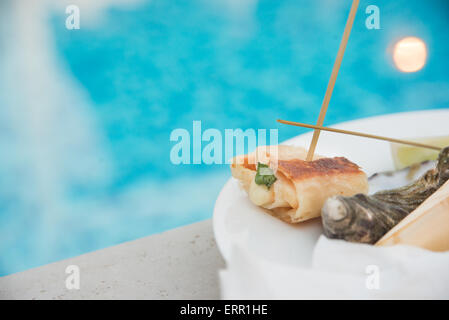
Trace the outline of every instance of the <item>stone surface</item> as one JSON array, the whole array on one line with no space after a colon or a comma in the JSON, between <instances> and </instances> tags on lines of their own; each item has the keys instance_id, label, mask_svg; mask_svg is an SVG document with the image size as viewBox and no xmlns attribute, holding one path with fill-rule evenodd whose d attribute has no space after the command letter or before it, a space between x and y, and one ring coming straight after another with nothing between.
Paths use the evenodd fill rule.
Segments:
<instances>
[{"instance_id":1,"label":"stone surface","mask_svg":"<svg viewBox=\"0 0 449 320\"><path fill-rule=\"evenodd\" d=\"M218 270L224 267L224 262L216 246L212 231L211 219L198 223L172 230L83 255L19 273L0 278L0 299L219 299ZM80 273L80 290L74 289L70 290L66 288L66 279L71 275L65 273L68 265L75 265L79 267Z\"/></svg>"}]
</instances>

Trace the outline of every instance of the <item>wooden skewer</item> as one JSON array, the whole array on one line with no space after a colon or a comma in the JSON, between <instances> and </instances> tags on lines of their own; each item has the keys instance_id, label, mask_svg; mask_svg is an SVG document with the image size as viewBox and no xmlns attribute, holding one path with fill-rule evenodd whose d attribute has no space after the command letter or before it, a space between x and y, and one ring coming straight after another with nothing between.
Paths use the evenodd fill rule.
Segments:
<instances>
[{"instance_id":1,"label":"wooden skewer","mask_svg":"<svg viewBox=\"0 0 449 320\"><path fill-rule=\"evenodd\" d=\"M332 72L325 95L322 105L317 123L317 126L322 126L332 94L345 51L356 15L357 9L359 4L359 0L353 0L350 12L345 28L343 36ZM306 160L311 161L313 157L318 140L320 132L319 130L315 130L313 136L308 152Z\"/></svg>"},{"instance_id":2,"label":"wooden skewer","mask_svg":"<svg viewBox=\"0 0 449 320\"><path fill-rule=\"evenodd\" d=\"M387 141L395 143L403 144L408 145L441 151L442 148L434 146L418 143L416 142L397 139L386 137L370 134L351 131L320 126L301 123L283 120L276 120L280 123L295 126L309 128L319 130L334 132L363 137Z\"/></svg>"}]
</instances>

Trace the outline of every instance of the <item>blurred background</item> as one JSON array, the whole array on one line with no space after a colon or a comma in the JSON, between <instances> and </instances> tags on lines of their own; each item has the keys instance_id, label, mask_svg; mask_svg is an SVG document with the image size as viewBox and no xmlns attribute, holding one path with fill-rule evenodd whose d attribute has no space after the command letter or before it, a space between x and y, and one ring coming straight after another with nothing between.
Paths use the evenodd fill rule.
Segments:
<instances>
[{"instance_id":1,"label":"blurred background","mask_svg":"<svg viewBox=\"0 0 449 320\"><path fill-rule=\"evenodd\" d=\"M276 125L275 118L311 123L316 121L352 0L168 0L127 1L123 0L0 0L0 276L16 272L209 218L219 191L229 176L227 165L175 165L170 162L170 132L177 128L191 129L193 120L201 120L203 128L279 129L279 141L304 133L302 129ZM359 9L327 115L325 124L390 113L449 107L449 2L445 0L361 0ZM76 4L80 10L80 30L66 29L66 5ZM365 9L370 4L380 8L380 29L367 30ZM411 36L416 39L400 41Z\"/></svg>"}]
</instances>

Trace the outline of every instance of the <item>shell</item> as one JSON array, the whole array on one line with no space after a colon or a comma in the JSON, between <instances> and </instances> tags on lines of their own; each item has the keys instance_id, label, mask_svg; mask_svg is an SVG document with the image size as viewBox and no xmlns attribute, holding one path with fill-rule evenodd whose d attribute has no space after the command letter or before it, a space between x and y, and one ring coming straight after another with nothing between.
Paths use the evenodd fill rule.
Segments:
<instances>
[{"instance_id":1,"label":"shell","mask_svg":"<svg viewBox=\"0 0 449 320\"><path fill-rule=\"evenodd\" d=\"M419 164L414 165L400 170L388 171L384 172L376 173L372 175L368 178L369 184L369 188L370 194L383 190L398 188L407 185L411 183L426 173L427 171L436 167L437 161L426 161Z\"/></svg>"},{"instance_id":2,"label":"shell","mask_svg":"<svg viewBox=\"0 0 449 320\"><path fill-rule=\"evenodd\" d=\"M344 197L340 196L329 198L325 203L322 209L322 221L324 229L324 233L328 238L343 239L348 241L355 242L374 244L385 234L416 208L442 185L449 179L449 146L440 152L438 161L436 167L427 171L424 175L412 183L400 188L384 191L377 192L372 195L357 194L351 197Z\"/></svg>"}]
</instances>

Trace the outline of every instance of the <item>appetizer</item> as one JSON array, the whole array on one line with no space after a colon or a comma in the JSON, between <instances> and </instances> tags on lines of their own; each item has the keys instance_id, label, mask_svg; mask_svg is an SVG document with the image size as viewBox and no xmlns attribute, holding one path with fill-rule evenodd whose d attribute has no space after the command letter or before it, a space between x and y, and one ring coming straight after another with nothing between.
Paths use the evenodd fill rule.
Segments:
<instances>
[{"instance_id":1,"label":"appetizer","mask_svg":"<svg viewBox=\"0 0 449 320\"><path fill-rule=\"evenodd\" d=\"M288 223L296 223L320 216L322 207L327 198L334 196L351 196L355 194L368 192L368 183L366 175L357 165L342 157L327 158L316 155L312 161L305 161L307 150L301 147L279 145L281 146L259 147L252 153L234 158L231 165L231 170L233 177L240 181L242 187L248 194L250 200L255 204L269 210L270 214Z\"/></svg>"},{"instance_id":2,"label":"appetizer","mask_svg":"<svg viewBox=\"0 0 449 320\"><path fill-rule=\"evenodd\" d=\"M407 186L396 189L378 192L370 196L362 194L358 194L350 197L340 196L332 197L327 200L322 209L322 221L325 235L330 238L343 239L348 241L355 242L374 244L383 236L439 189L449 179L449 146L440 152L436 168L430 170L420 178Z\"/></svg>"}]
</instances>

